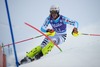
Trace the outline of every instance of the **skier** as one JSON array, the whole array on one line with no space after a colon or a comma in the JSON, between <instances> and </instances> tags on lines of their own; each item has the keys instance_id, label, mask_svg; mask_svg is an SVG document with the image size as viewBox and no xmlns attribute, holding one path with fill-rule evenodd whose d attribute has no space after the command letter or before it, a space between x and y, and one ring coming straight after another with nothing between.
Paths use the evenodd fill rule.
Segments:
<instances>
[{"instance_id":1,"label":"skier","mask_svg":"<svg viewBox=\"0 0 100 67\"><path fill-rule=\"evenodd\" d=\"M64 42L65 42L67 34L66 30L67 32L67 24L73 25L74 27L72 31L72 35L73 35L77 36L78 34L78 22L76 21L71 20L68 18L64 16L59 14L60 10L58 6L53 5L53 6L50 7L50 15L46 18L45 22L41 28L41 31L45 33L46 33L50 34L48 35L50 39L51 37L52 41L58 45ZM41 45L38 46L34 48L29 52L27 53L25 58L21 60L21 62L19 63L23 64L23 63L28 61L29 62L35 60L33 59L38 59L47 54L48 54L49 50L50 52L52 48L53 48L54 44L46 38L45 38L41 44ZM47 29L47 28L49 24L52 26L52 29Z\"/></svg>"}]
</instances>

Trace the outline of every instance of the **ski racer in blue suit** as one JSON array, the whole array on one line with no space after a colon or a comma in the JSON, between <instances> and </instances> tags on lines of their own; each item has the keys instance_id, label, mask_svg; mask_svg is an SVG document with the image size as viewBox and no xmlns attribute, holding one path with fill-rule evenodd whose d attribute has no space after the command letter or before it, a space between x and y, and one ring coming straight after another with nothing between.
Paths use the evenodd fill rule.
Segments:
<instances>
[{"instance_id":1,"label":"ski racer in blue suit","mask_svg":"<svg viewBox=\"0 0 100 67\"><path fill-rule=\"evenodd\" d=\"M49 39L50 37L52 41L58 45L64 42L65 42L67 34L67 24L74 26L74 27L72 31L72 35L76 34L75 35L75 36L78 35L78 22L76 21L71 20L68 18L64 16L59 14L60 10L58 6L53 5L52 7L51 5L50 11L50 15L46 18L45 22L41 28L41 31L45 33L49 33L47 32L51 33L51 34L55 32L55 34L53 36L49 35L48 34ZM29 52L27 53L25 58L20 61L20 65L21 64L33 61L34 59L38 59L42 57L42 56L47 54L52 49L54 45L49 41L51 40L49 40L46 38L45 38L42 43L38 46L34 48ZM50 24L52 28L50 28L52 29L48 28L49 23Z\"/></svg>"},{"instance_id":2,"label":"ski racer in blue suit","mask_svg":"<svg viewBox=\"0 0 100 67\"><path fill-rule=\"evenodd\" d=\"M60 10L58 6L53 5L52 7L51 5L50 11L50 15L46 18L45 22L41 28L41 31L45 33L47 32L51 32L51 34L53 30L54 31L57 33L53 36L49 36L55 43L59 45L60 44L64 42L65 42L67 34L67 24L74 26L72 33L73 34L74 33L78 35L78 22L76 21L71 20L68 18L64 16L59 14ZM42 47L42 48L46 46L49 41L47 38L45 38L41 45ZM47 29L47 28L49 24L51 25L52 29Z\"/></svg>"}]
</instances>

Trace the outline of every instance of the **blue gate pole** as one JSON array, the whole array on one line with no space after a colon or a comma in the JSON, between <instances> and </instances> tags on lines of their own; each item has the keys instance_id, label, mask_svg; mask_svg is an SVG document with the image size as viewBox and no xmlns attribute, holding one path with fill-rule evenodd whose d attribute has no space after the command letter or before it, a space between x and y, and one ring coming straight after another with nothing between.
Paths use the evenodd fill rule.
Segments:
<instances>
[{"instance_id":1,"label":"blue gate pole","mask_svg":"<svg viewBox=\"0 0 100 67\"><path fill-rule=\"evenodd\" d=\"M13 47L15 56L16 63L16 67L18 67L19 66L18 61L16 49L15 44L13 32L11 21L10 16L8 5L7 0L5 0L6 9L8 17L9 24L11 35Z\"/></svg>"}]
</instances>

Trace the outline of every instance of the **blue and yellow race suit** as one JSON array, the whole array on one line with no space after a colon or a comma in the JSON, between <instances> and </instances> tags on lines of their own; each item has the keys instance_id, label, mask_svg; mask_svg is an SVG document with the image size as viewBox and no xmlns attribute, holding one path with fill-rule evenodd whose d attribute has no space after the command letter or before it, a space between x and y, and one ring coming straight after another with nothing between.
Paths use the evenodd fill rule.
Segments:
<instances>
[{"instance_id":1,"label":"blue and yellow race suit","mask_svg":"<svg viewBox=\"0 0 100 67\"><path fill-rule=\"evenodd\" d=\"M60 44L64 42L66 39L67 31L66 33L67 29L67 24L74 26L76 28L78 28L78 22L76 21L71 20L68 18L62 15L58 15L60 16L55 20L50 16L47 17L45 21L45 22L41 28L41 31L45 33L47 30L48 25L50 24L52 28L56 33L54 36L49 36L56 44ZM44 48L45 44L46 46L49 41L46 37L43 42L41 44L42 48L43 46Z\"/></svg>"}]
</instances>

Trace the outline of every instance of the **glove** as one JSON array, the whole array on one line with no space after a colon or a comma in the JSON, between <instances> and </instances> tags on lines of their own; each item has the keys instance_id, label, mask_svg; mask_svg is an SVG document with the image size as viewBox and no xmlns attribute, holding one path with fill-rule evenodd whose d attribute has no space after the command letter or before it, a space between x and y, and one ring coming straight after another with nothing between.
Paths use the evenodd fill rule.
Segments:
<instances>
[{"instance_id":1,"label":"glove","mask_svg":"<svg viewBox=\"0 0 100 67\"><path fill-rule=\"evenodd\" d=\"M47 31L46 31L48 36L54 36L55 35L55 31L52 29L47 29Z\"/></svg>"},{"instance_id":2,"label":"glove","mask_svg":"<svg viewBox=\"0 0 100 67\"><path fill-rule=\"evenodd\" d=\"M52 29L47 29L46 33L47 32L52 33L55 31Z\"/></svg>"},{"instance_id":3,"label":"glove","mask_svg":"<svg viewBox=\"0 0 100 67\"><path fill-rule=\"evenodd\" d=\"M72 35L74 36L78 36L79 34L77 28L73 28Z\"/></svg>"}]
</instances>

